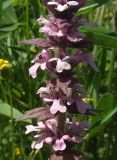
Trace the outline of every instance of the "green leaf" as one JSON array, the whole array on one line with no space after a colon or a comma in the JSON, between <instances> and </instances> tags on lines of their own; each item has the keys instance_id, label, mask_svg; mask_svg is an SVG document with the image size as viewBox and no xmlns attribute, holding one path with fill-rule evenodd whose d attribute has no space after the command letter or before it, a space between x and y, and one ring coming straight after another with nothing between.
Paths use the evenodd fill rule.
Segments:
<instances>
[{"instance_id":1,"label":"green leaf","mask_svg":"<svg viewBox=\"0 0 117 160\"><path fill-rule=\"evenodd\" d=\"M109 1L113 1L111 0L87 0L87 4L92 4L99 3L97 4L102 5L109 2Z\"/></svg>"},{"instance_id":2,"label":"green leaf","mask_svg":"<svg viewBox=\"0 0 117 160\"><path fill-rule=\"evenodd\" d=\"M91 127L91 131L89 133L88 138L90 138L97 135L98 134L102 133L103 132L105 128L108 124L113 116L117 113L117 107L116 107L112 109L101 118Z\"/></svg>"},{"instance_id":3,"label":"green leaf","mask_svg":"<svg viewBox=\"0 0 117 160\"><path fill-rule=\"evenodd\" d=\"M86 14L94 9L100 5L97 3L90 5L84 7L80 9L79 10L77 15L82 15Z\"/></svg>"},{"instance_id":4,"label":"green leaf","mask_svg":"<svg viewBox=\"0 0 117 160\"><path fill-rule=\"evenodd\" d=\"M9 32L0 32L0 40L6 38L10 36L12 34Z\"/></svg>"},{"instance_id":5,"label":"green leaf","mask_svg":"<svg viewBox=\"0 0 117 160\"><path fill-rule=\"evenodd\" d=\"M79 30L84 33L85 33L87 39L98 45L102 45L109 48L117 48L117 38L116 36L108 35L112 32L110 32L102 27L97 27L91 26L93 27L89 26L83 26L79 27Z\"/></svg>"},{"instance_id":6,"label":"green leaf","mask_svg":"<svg viewBox=\"0 0 117 160\"><path fill-rule=\"evenodd\" d=\"M111 93L107 93L105 94L100 98L96 107L97 109L101 109L107 112L108 111L113 108L114 98L112 94Z\"/></svg>"},{"instance_id":7,"label":"green leaf","mask_svg":"<svg viewBox=\"0 0 117 160\"><path fill-rule=\"evenodd\" d=\"M18 23L16 24L11 25L7 26L4 26L0 27L0 32L11 32L17 29L18 25Z\"/></svg>"},{"instance_id":8,"label":"green leaf","mask_svg":"<svg viewBox=\"0 0 117 160\"><path fill-rule=\"evenodd\" d=\"M83 7L80 9L79 10L77 14L78 15L82 15L86 14L91 11L98 7L99 7L104 4L112 0L88 0L85 7Z\"/></svg>"},{"instance_id":9,"label":"green leaf","mask_svg":"<svg viewBox=\"0 0 117 160\"><path fill-rule=\"evenodd\" d=\"M3 2L3 10L5 10L7 8L12 5L13 1L11 0L7 0Z\"/></svg>"},{"instance_id":10,"label":"green leaf","mask_svg":"<svg viewBox=\"0 0 117 160\"><path fill-rule=\"evenodd\" d=\"M111 93L107 93L103 95L99 100L97 104L96 109L102 110L102 113L97 113L97 115L91 118L91 120L93 124L92 129L91 127L91 132L90 132L88 137L92 137L98 134L103 132L104 130L104 129L113 115L116 113L117 109L117 108L115 108L113 109L114 98L112 94Z\"/></svg>"},{"instance_id":11,"label":"green leaf","mask_svg":"<svg viewBox=\"0 0 117 160\"><path fill-rule=\"evenodd\" d=\"M9 104L5 103L4 104L1 100L0 102L0 114L4 115L8 117L11 117L11 106ZM12 107L13 117L15 120L18 116L22 116L23 114L18 110L16 108ZM31 123L31 120L26 120L26 122Z\"/></svg>"},{"instance_id":12,"label":"green leaf","mask_svg":"<svg viewBox=\"0 0 117 160\"><path fill-rule=\"evenodd\" d=\"M102 112L97 114L96 116L92 117L92 122L95 123L98 119L102 118L105 114L106 113L112 109L113 108L114 98L112 94L111 93L107 93L103 95L99 100L97 104L96 109L101 110L102 110Z\"/></svg>"},{"instance_id":13,"label":"green leaf","mask_svg":"<svg viewBox=\"0 0 117 160\"><path fill-rule=\"evenodd\" d=\"M111 119L109 118L113 118L112 117L117 111L117 107L116 107L113 109L104 116L103 119L100 120L100 123L101 125L104 124L109 120Z\"/></svg>"}]
</instances>

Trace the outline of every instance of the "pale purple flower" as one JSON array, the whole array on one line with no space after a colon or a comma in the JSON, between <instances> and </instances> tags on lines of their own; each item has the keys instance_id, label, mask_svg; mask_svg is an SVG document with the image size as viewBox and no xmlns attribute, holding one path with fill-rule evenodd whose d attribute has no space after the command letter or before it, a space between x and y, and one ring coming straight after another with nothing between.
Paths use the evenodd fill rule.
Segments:
<instances>
[{"instance_id":1,"label":"pale purple flower","mask_svg":"<svg viewBox=\"0 0 117 160\"><path fill-rule=\"evenodd\" d=\"M58 40L56 41L59 41L63 39L64 37L64 41L75 42L79 42L83 40L84 34L79 32L75 31L76 27L75 23L69 21L64 19L56 18L52 17L48 20L47 20L43 17L41 16L38 20L37 18L37 22L44 25L45 26L41 27L39 31L42 32L46 33L50 40L52 40L53 37L55 40L55 36Z\"/></svg>"},{"instance_id":2,"label":"pale purple flower","mask_svg":"<svg viewBox=\"0 0 117 160\"><path fill-rule=\"evenodd\" d=\"M69 97L68 98L67 103L68 107L68 111L70 112L74 112L83 114L87 114L89 111L93 111L92 107L87 103L83 101L84 100L82 99L87 97L79 94L74 93Z\"/></svg>"},{"instance_id":3,"label":"pale purple flower","mask_svg":"<svg viewBox=\"0 0 117 160\"><path fill-rule=\"evenodd\" d=\"M42 50L42 53L37 54L36 58L33 60L32 59L32 63L35 64L33 66L29 68L29 75L30 75L34 78L38 77L37 76L37 70L39 67L43 70L47 69L46 68L46 65L47 61L51 58L50 54L45 50Z\"/></svg>"},{"instance_id":4,"label":"pale purple flower","mask_svg":"<svg viewBox=\"0 0 117 160\"><path fill-rule=\"evenodd\" d=\"M53 0L43 0L45 4L52 13L53 13L55 17L60 17L64 19L67 19L72 17L77 10L83 6L85 1L83 0L57 0L59 1Z\"/></svg>"},{"instance_id":5,"label":"pale purple flower","mask_svg":"<svg viewBox=\"0 0 117 160\"><path fill-rule=\"evenodd\" d=\"M65 113L67 109L65 105L63 104L61 104L60 99L50 99L44 98L43 100L46 102L53 102L52 106L50 107L50 111L52 114L56 114L58 112Z\"/></svg>"},{"instance_id":6,"label":"pale purple flower","mask_svg":"<svg viewBox=\"0 0 117 160\"><path fill-rule=\"evenodd\" d=\"M74 121L70 122L69 119L66 119L64 133L59 133L59 135L56 131L57 123L56 119L51 119L44 122L38 122L38 125L36 126L30 125L26 126L27 130L26 129L26 134L27 134L34 131L34 132L38 132L37 133L34 137L36 140L32 143L31 147L36 149L40 149L42 148L44 144L48 144L53 147L53 150L58 151L62 151L66 149L67 143L81 143L82 141L82 139L86 133L86 128L87 130L89 126L88 126L87 122L83 122L85 121L79 123Z\"/></svg>"},{"instance_id":7,"label":"pale purple flower","mask_svg":"<svg viewBox=\"0 0 117 160\"><path fill-rule=\"evenodd\" d=\"M67 62L65 61L70 58L67 56L61 60L60 58L51 58L48 62L56 61L57 65L56 63L56 71L59 73L63 72L63 70L70 70L71 69L71 65Z\"/></svg>"},{"instance_id":8,"label":"pale purple flower","mask_svg":"<svg viewBox=\"0 0 117 160\"><path fill-rule=\"evenodd\" d=\"M47 103L49 107L50 105L50 111L52 114L56 114L57 112L64 113L67 111L71 113L77 113L86 114L90 114L88 113L94 111L90 105L88 103L84 102L83 98L84 98L88 97L86 95L84 96L81 91L81 85L80 88L80 93L78 93L79 85L77 85L76 81L78 80L74 79L71 79L71 82L66 80L67 79L63 79L61 80L57 79L55 82L55 80L49 81L46 87L41 87L37 92L37 94L40 94L40 96L46 104ZM84 94L84 89L83 92Z\"/></svg>"},{"instance_id":9,"label":"pale purple flower","mask_svg":"<svg viewBox=\"0 0 117 160\"><path fill-rule=\"evenodd\" d=\"M71 7L72 6L77 6L78 4L78 2L76 1L67 1L63 4L60 4L59 2L55 2L51 1L46 4L54 6L53 5L57 6L55 8L55 10L56 10L60 12L62 12Z\"/></svg>"},{"instance_id":10,"label":"pale purple flower","mask_svg":"<svg viewBox=\"0 0 117 160\"><path fill-rule=\"evenodd\" d=\"M94 64L94 59L91 53L86 53L79 49L78 49L75 55L74 55L70 57L68 62L70 63L72 67L74 67L81 62L86 66L89 64L95 71L99 71L95 63Z\"/></svg>"}]
</instances>

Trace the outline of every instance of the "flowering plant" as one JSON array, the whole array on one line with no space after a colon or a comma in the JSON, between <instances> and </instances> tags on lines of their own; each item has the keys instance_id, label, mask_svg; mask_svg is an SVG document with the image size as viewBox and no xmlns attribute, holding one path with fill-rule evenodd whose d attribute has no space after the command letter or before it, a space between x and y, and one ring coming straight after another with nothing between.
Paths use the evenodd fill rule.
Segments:
<instances>
[{"instance_id":1,"label":"flowering plant","mask_svg":"<svg viewBox=\"0 0 117 160\"><path fill-rule=\"evenodd\" d=\"M86 38L84 34L78 30L80 25L83 25L80 20L80 17L74 17L75 12L84 5L85 1L83 0L57 0L59 1L42 0L48 9L54 15L48 19L48 20L42 16L36 21L40 24L44 26L38 30L46 34L47 39L40 39L40 38L29 40L24 40L23 43L35 45L43 48L41 52L37 54L35 59L31 61L33 65L29 69L29 74L32 78L36 78L38 69L46 70L50 74L52 78L46 82L46 86L38 89L37 94L39 94L43 101L44 107L35 109L27 112L24 116L24 118L31 117L31 118L36 117L38 118L37 126L30 125L26 126L26 134L32 132L36 132L36 135L34 137L36 140L32 143L31 147L37 149L41 149L45 143L50 145L55 153L56 157L55 159L59 159L59 156L62 156L62 159L66 160L63 155L70 154L74 157L75 155L77 158L82 155L77 153L72 149L74 144L81 143L89 128L89 123L86 121L77 122L74 118L76 114L81 114L85 116L94 114L95 110L87 103L83 100L88 97L84 88L80 83L80 79L76 75L76 67L79 63L83 63L85 66L89 65L96 71L98 71L93 59L91 53L87 53L83 48L91 47L91 44ZM70 48L74 48L76 53L71 55L71 51ZM70 119L68 119L68 115L72 115ZM53 154L50 159L54 160Z\"/></svg>"}]
</instances>

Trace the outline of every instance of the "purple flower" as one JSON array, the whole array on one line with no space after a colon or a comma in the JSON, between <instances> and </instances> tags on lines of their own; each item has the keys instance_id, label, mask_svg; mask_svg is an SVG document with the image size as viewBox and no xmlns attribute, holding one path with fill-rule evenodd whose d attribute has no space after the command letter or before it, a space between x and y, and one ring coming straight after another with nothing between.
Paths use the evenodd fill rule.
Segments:
<instances>
[{"instance_id":1,"label":"purple flower","mask_svg":"<svg viewBox=\"0 0 117 160\"><path fill-rule=\"evenodd\" d=\"M85 1L86 0L57 0L59 1L51 0L43 0L48 9L53 13L55 17L66 19L72 18L75 12L84 5Z\"/></svg>"},{"instance_id":2,"label":"purple flower","mask_svg":"<svg viewBox=\"0 0 117 160\"><path fill-rule=\"evenodd\" d=\"M69 119L66 120L65 125L64 133L59 133L59 135L56 131L57 123L56 119L50 119L52 120L48 120L45 122L40 122L36 123L39 125L35 126L31 125L26 126L26 130L27 129L25 133L27 134L34 131L34 132L38 132L37 133L34 137L36 140L32 143L31 147L36 149L40 149L42 148L44 144L48 144L52 146L55 151L61 151L65 150L67 143L81 143L82 139L82 138L86 133L86 128L87 130L89 126L88 126L87 122L84 121L79 123L75 122L75 120L72 122L69 121Z\"/></svg>"},{"instance_id":3,"label":"purple flower","mask_svg":"<svg viewBox=\"0 0 117 160\"><path fill-rule=\"evenodd\" d=\"M75 28L73 24L73 22L70 22L64 19L59 19L61 18L55 19L57 18L52 17L48 20L47 21L44 17L40 17L37 21L39 23L45 25L38 31L46 33L51 40L51 37L55 37L59 38L64 37L64 38L66 37L69 41L74 42L82 40L82 38L78 39L77 34L78 34L75 30Z\"/></svg>"},{"instance_id":4,"label":"purple flower","mask_svg":"<svg viewBox=\"0 0 117 160\"><path fill-rule=\"evenodd\" d=\"M29 69L29 75L30 75L34 78L38 77L37 76L37 69L40 68L43 70L49 70L47 71L52 72L56 74L57 73L61 73L65 70L71 70L71 65L67 62L69 58L70 57L66 56L63 58L62 59L58 58L52 58L52 57L47 50L43 50L42 53L37 54L36 58L33 61L32 59L33 67L32 65Z\"/></svg>"},{"instance_id":5,"label":"purple flower","mask_svg":"<svg viewBox=\"0 0 117 160\"><path fill-rule=\"evenodd\" d=\"M84 100L82 99L87 97L83 95L80 93L82 92L78 93L79 85L78 86L75 79L72 79L67 81L63 79L61 80L57 79L56 81L55 79L53 80L48 82L47 87L41 87L37 92L37 94L40 94L40 96L43 100L45 102L50 106L50 111L52 114L56 114L58 112L65 113L68 109L68 112L73 113L77 113L86 114L90 111L93 111L92 107L87 103L83 101ZM80 87L80 92L81 90L81 85Z\"/></svg>"},{"instance_id":6,"label":"purple flower","mask_svg":"<svg viewBox=\"0 0 117 160\"><path fill-rule=\"evenodd\" d=\"M50 87L41 87L37 92L38 95L39 93L42 98L43 96L43 101L49 103L47 102L52 102L50 107L50 111L52 114L56 114L58 112L65 113L67 109L65 105L64 105L60 99L56 99L58 98L56 93L53 93L52 95L52 93L49 88Z\"/></svg>"},{"instance_id":7,"label":"purple flower","mask_svg":"<svg viewBox=\"0 0 117 160\"><path fill-rule=\"evenodd\" d=\"M33 66L29 68L29 75L30 75L34 78L38 77L37 76L37 70L39 67L43 70L44 70L46 69L46 65L47 61L51 58L50 54L45 50L43 50L42 53L37 54L36 59L32 60L33 61L31 62L35 64Z\"/></svg>"},{"instance_id":8,"label":"purple flower","mask_svg":"<svg viewBox=\"0 0 117 160\"><path fill-rule=\"evenodd\" d=\"M89 53L84 53L82 50L78 49L76 54L70 57L71 58L67 61L70 63L72 67L75 67L77 64L81 62L86 66L89 64L95 71L99 71L95 63L94 64L94 60L93 56Z\"/></svg>"},{"instance_id":9,"label":"purple flower","mask_svg":"<svg viewBox=\"0 0 117 160\"><path fill-rule=\"evenodd\" d=\"M56 72L60 73L64 71L62 70L70 70L71 69L71 65L67 62L66 62L68 58L69 60L69 57L67 56L62 59L58 58L52 58L47 62L50 62L55 61L56 63Z\"/></svg>"},{"instance_id":10,"label":"purple flower","mask_svg":"<svg viewBox=\"0 0 117 160\"><path fill-rule=\"evenodd\" d=\"M52 104L50 108L50 112L53 114L56 114L58 111L62 113L65 113L67 109L65 105L61 103L60 99L52 99L44 98L43 100L46 102L52 102Z\"/></svg>"},{"instance_id":11,"label":"purple flower","mask_svg":"<svg viewBox=\"0 0 117 160\"><path fill-rule=\"evenodd\" d=\"M79 94L79 95L75 93L73 93L71 97L68 97L67 104L69 107L68 106L68 111L72 113L74 112L78 113L85 114L88 112L93 110L91 106L87 103L83 101L84 100L82 99L87 97L82 95Z\"/></svg>"},{"instance_id":12,"label":"purple flower","mask_svg":"<svg viewBox=\"0 0 117 160\"><path fill-rule=\"evenodd\" d=\"M60 2L55 2L51 1L47 3L48 5L52 6L56 6L55 9L56 10L60 12L62 12L66 10L72 6L77 6L78 4L78 2L76 1L65 1L67 2L63 1L64 4L58 3Z\"/></svg>"}]
</instances>

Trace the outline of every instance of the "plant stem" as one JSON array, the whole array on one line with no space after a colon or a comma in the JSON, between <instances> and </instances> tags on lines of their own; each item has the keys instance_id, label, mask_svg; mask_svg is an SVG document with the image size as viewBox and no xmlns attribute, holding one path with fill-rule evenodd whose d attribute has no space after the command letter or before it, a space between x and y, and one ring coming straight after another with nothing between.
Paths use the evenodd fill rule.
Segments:
<instances>
[{"instance_id":1,"label":"plant stem","mask_svg":"<svg viewBox=\"0 0 117 160\"><path fill-rule=\"evenodd\" d=\"M2 83L2 79L1 81L2 77L1 72L0 70L0 85L3 95L5 103L6 102L8 102L6 93Z\"/></svg>"},{"instance_id":2,"label":"plant stem","mask_svg":"<svg viewBox=\"0 0 117 160\"><path fill-rule=\"evenodd\" d=\"M107 90L110 91L111 91L112 82L113 74L114 67L115 57L115 49L112 49L111 59L110 64L108 76L108 81Z\"/></svg>"},{"instance_id":3,"label":"plant stem","mask_svg":"<svg viewBox=\"0 0 117 160\"><path fill-rule=\"evenodd\" d=\"M111 59L110 60L110 64L108 76L108 80L107 83L108 81L107 90L110 91L111 91L112 82L113 74L114 69L115 57L116 50L114 49L112 49ZM117 30L115 28L115 16L112 21L112 22L113 31Z\"/></svg>"},{"instance_id":4,"label":"plant stem","mask_svg":"<svg viewBox=\"0 0 117 160\"><path fill-rule=\"evenodd\" d=\"M12 160L15 160L15 154L14 150L15 146L14 141L14 132L13 119L13 107L12 98L11 89L9 85L8 89L9 93L9 101L11 108L11 121L10 119L11 132L12 146Z\"/></svg>"},{"instance_id":5,"label":"plant stem","mask_svg":"<svg viewBox=\"0 0 117 160\"><path fill-rule=\"evenodd\" d=\"M56 131L59 136L61 132L64 132L65 118L65 114L61 113L59 113L57 117L57 124L58 122L57 126L57 130Z\"/></svg>"}]
</instances>

